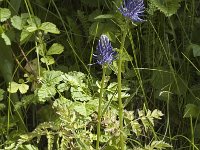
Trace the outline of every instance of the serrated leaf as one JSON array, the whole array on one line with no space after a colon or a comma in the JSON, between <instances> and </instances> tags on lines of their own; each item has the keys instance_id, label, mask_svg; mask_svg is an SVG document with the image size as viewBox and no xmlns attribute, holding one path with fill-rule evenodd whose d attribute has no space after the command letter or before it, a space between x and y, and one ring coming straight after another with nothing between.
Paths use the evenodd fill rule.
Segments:
<instances>
[{"instance_id":1,"label":"serrated leaf","mask_svg":"<svg viewBox=\"0 0 200 150\"><path fill-rule=\"evenodd\" d=\"M60 34L60 32L56 26L56 25L50 22L45 22L43 23L42 23L39 29L43 30L43 31L55 34Z\"/></svg>"},{"instance_id":2,"label":"serrated leaf","mask_svg":"<svg viewBox=\"0 0 200 150\"><path fill-rule=\"evenodd\" d=\"M44 71L43 74L43 80L44 84L47 84L49 86L56 86L54 85L61 83L59 82L63 80L62 75L63 73L60 71Z\"/></svg>"},{"instance_id":3,"label":"serrated leaf","mask_svg":"<svg viewBox=\"0 0 200 150\"><path fill-rule=\"evenodd\" d=\"M55 87L51 86L43 85L42 86L38 91L38 95L39 101L44 102L49 98L53 97L54 95L55 97L56 91Z\"/></svg>"},{"instance_id":4,"label":"serrated leaf","mask_svg":"<svg viewBox=\"0 0 200 150\"><path fill-rule=\"evenodd\" d=\"M60 54L64 51L64 47L60 44L56 43L54 43L49 49L46 54L49 55Z\"/></svg>"},{"instance_id":5,"label":"serrated leaf","mask_svg":"<svg viewBox=\"0 0 200 150\"><path fill-rule=\"evenodd\" d=\"M138 136L140 135L142 131L141 126L138 121L134 120L135 121L131 121L131 126L134 133Z\"/></svg>"},{"instance_id":6,"label":"serrated leaf","mask_svg":"<svg viewBox=\"0 0 200 150\"><path fill-rule=\"evenodd\" d=\"M70 85L74 87L80 87L78 86L82 87L86 87L85 83L83 83L83 79L85 78L85 74L84 74L80 72L72 71L74 72L70 72L64 75L63 78L65 82L69 82Z\"/></svg>"},{"instance_id":7,"label":"serrated leaf","mask_svg":"<svg viewBox=\"0 0 200 150\"><path fill-rule=\"evenodd\" d=\"M71 87L70 91L71 89L71 92L72 98L77 101L90 101L92 98L88 90L87 92L85 88L85 90L80 87L75 88L77 87L73 88L75 87Z\"/></svg>"},{"instance_id":8,"label":"serrated leaf","mask_svg":"<svg viewBox=\"0 0 200 150\"><path fill-rule=\"evenodd\" d=\"M2 33L1 36L4 40L6 45L11 45L11 42L8 36L4 33Z\"/></svg>"},{"instance_id":9,"label":"serrated leaf","mask_svg":"<svg viewBox=\"0 0 200 150\"><path fill-rule=\"evenodd\" d=\"M59 92L63 92L69 90L70 86L66 83L62 83L58 85L57 88Z\"/></svg>"},{"instance_id":10,"label":"serrated leaf","mask_svg":"<svg viewBox=\"0 0 200 150\"><path fill-rule=\"evenodd\" d=\"M28 91L29 87L27 84L23 83L21 84L19 84L19 89L20 93L24 94Z\"/></svg>"},{"instance_id":11,"label":"serrated leaf","mask_svg":"<svg viewBox=\"0 0 200 150\"><path fill-rule=\"evenodd\" d=\"M8 90L7 88L8 92L12 93L16 93L19 88L19 84L15 82L10 82L9 85Z\"/></svg>"},{"instance_id":12,"label":"serrated leaf","mask_svg":"<svg viewBox=\"0 0 200 150\"><path fill-rule=\"evenodd\" d=\"M48 64L46 65L51 65L55 63L55 61L53 57L51 56L47 56L43 57L39 60L41 60L41 62Z\"/></svg>"},{"instance_id":13,"label":"serrated leaf","mask_svg":"<svg viewBox=\"0 0 200 150\"><path fill-rule=\"evenodd\" d=\"M41 19L36 16L31 16L30 18L30 15L27 19L27 23L31 26L37 26L37 27L41 25Z\"/></svg>"},{"instance_id":14,"label":"serrated leaf","mask_svg":"<svg viewBox=\"0 0 200 150\"><path fill-rule=\"evenodd\" d=\"M0 8L0 21L3 22L10 18L11 14L10 10L6 8Z\"/></svg>"},{"instance_id":15,"label":"serrated leaf","mask_svg":"<svg viewBox=\"0 0 200 150\"><path fill-rule=\"evenodd\" d=\"M17 16L13 16L11 19L12 26L19 30L22 30L23 26L22 25L22 21L21 17Z\"/></svg>"},{"instance_id":16,"label":"serrated leaf","mask_svg":"<svg viewBox=\"0 0 200 150\"><path fill-rule=\"evenodd\" d=\"M150 4L154 6L150 6L153 8L155 7L167 16L169 17L170 16L176 13L178 9L180 6L179 2L182 0L161 0L163 1L159 0L150 0Z\"/></svg>"},{"instance_id":17,"label":"serrated leaf","mask_svg":"<svg viewBox=\"0 0 200 150\"><path fill-rule=\"evenodd\" d=\"M184 111L184 116L182 117L187 118L192 117L196 118L200 115L200 111L199 107L193 104L187 104Z\"/></svg>"},{"instance_id":18,"label":"serrated leaf","mask_svg":"<svg viewBox=\"0 0 200 150\"><path fill-rule=\"evenodd\" d=\"M80 103L80 104L75 106L74 109L75 111L84 116L88 115L87 114L86 110L85 105L84 103ZM77 104L77 103L76 102L76 104Z\"/></svg>"},{"instance_id":19,"label":"serrated leaf","mask_svg":"<svg viewBox=\"0 0 200 150\"><path fill-rule=\"evenodd\" d=\"M161 119L161 116L165 115L159 110L156 109L154 110L153 111L151 114L152 117L157 119Z\"/></svg>"}]
</instances>

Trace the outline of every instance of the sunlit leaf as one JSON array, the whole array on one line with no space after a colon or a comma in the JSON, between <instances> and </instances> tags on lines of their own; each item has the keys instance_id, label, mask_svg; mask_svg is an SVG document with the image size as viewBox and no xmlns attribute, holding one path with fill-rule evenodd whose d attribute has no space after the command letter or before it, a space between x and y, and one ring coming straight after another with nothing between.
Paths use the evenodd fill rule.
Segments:
<instances>
[{"instance_id":1,"label":"sunlit leaf","mask_svg":"<svg viewBox=\"0 0 200 150\"><path fill-rule=\"evenodd\" d=\"M23 26L22 25L22 21L21 17L17 16L13 16L11 19L12 26L19 30L22 30Z\"/></svg>"},{"instance_id":2,"label":"sunlit leaf","mask_svg":"<svg viewBox=\"0 0 200 150\"><path fill-rule=\"evenodd\" d=\"M43 23L42 23L39 29L43 30L43 31L55 34L59 34L60 32L56 26L56 25L50 22L45 22Z\"/></svg>"},{"instance_id":3,"label":"sunlit leaf","mask_svg":"<svg viewBox=\"0 0 200 150\"><path fill-rule=\"evenodd\" d=\"M87 115L85 105L84 103L80 103L80 104L75 106L74 109L76 111L80 114L84 116L86 116ZM77 103L76 102L76 104L77 104Z\"/></svg>"},{"instance_id":4,"label":"sunlit leaf","mask_svg":"<svg viewBox=\"0 0 200 150\"><path fill-rule=\"evenodd\" d=\"M171 145L163 141L153 141L151 144L152 149L156 148L157 149L165 149L173 146L171 146Z\"/></svg>"},{"instance_id":5,"label":"sunlit leaf","mask_svg":"<svg viewBox=\"0 0 200 150\"><path fill-rule=\"evenodd\" d=\"M20 93L24 94L28 91L29 87L27 84L23 83L21 84L19 84L19 89Z\"/></svg>"},{"instance_id":6,"label":"sunlit leaf","mask_svg":"<svg viewBox=\"0 0 200 150\"><path fill-rule=\"evenodd\" d=\"M8 36L4 33L2 33L1 36L4 40L6 45L11 45L11 42Z\"/></svg>"},{"instance_id":7,"label":"sunlit leaf","mask_svg":"<svg viewBox=\"0 0 200 150\"><path fill-rule=\"evenodd\" d=\"M75 87L71 87L71 94L73 99L77 101L88 101L92 99L91 94L90 95L89 91L85 91L87 90L80 87L75 88L77 87L73 88Z\"/></svg>"},{"instance_id":8,"label":"sunlit leaf","mask_svg":"<svg viewBox=\"0 0 200 150\"><path fill-rule=\"evenodd\" d=\"M135 121L131 121L131 126L134 133L138 136L140 135L142 131L141 126L138 121L134 120Z\"/></svg>"},{"instance_id":9,"label":"sunlit leaf","mask_svg":"<svg viewBox=\"0 0 200 150\"><path fill-rule=\"evenodd\" d=\"M64 48L61 44L55 43L49 48L48 52L47 50L47 55L61 54L64 50Z\"/></svg>"},{"instance_id":10,"label":"sunlit leaf","mask_svg":"<svg viewBox=\"0 0 200 150\"><path fill-rule=\"evenodd\" d=\"M7 90L11 93L16 93L19 88L19 84L15 82L11 82L10 81L9 86Z\"/></svg>"},{"instance_id":11,"label":"sunlit leaf","mask_svg":"<svg viewBox=\"0 0 200 150\"><path fill-rule=\"evenodd\" d=\"M61 83L59 82L63 80L62 75L63 73L60 71L44 71L43 80L44 84L48 85L49 86L56 86L54 85Z\"/></svg>"},{"instance_id":12,"label":"sunlit leaf","mask_svg":"<svg viewBox=\"0 0 200 150\"><path fill-rule=\"evenodd\" d=\"M46 65L51 65L55 63L55 61L53 57L51 56L46 56L41 58L41 62L48 64Z\"/></svg>"},{"instance_id":13,"label":"sunlit leaf","mask_svg":"<svg viewBox=\"0 0 200 150\"><path fill-rule=\"evenodd\" d=\"M0 8L0 21L3 22L10 18L11 14L10 10L6 8Z\"/></svg>"},{"instance_id":14,"label":"sunlit leaf","mask_svg":"<svg viewBox=\"0 0 200 150\"><path fill-rule=\"evenodd\" d=\"M161 116L165 115L160 111L161 110L156 109L154 110L153 111L151 114L152 117L157 119L161 119Z\"/></svg>"},{"instance_id":15,"label":"sunlit leaf","mask_svg":"<svg viewBox=\"0 0 200 150\"><path fill-rule=\"evenodd\" d=\"M30 26L25 29L29 32L34 32L38 29L37 28L35 24L32 26Z\"/></svg>"},{"instance_id":16,"label":"sunlit leaf","mask_svg":"<svg viewBox=\"0 0 200 150\"><path fill-rule=\"evenodd\" d=\"M44 102L49 98L53 97L54 95L55 97L56 91L55 87L51 86L43 85L42 86L38 91L38 93L39 101Z\"/></svg>"}]
</instances>

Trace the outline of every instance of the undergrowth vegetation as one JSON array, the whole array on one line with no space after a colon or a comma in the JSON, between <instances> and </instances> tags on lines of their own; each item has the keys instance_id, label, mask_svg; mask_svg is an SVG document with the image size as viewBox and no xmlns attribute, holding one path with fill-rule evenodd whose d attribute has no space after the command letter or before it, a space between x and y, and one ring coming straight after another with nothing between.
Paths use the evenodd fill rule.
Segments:
<instances>
[{"instance_id":1,"label":"undergrowth vegetation","mask_svg":"<svg viewBox=\"0 0 200 150\"><path fill-rule=\"evenodd\" d=\"M176 150L200 150L200 143L200 67L200 1L196 0L113 0L7 0L0 0L0 113L0 149L11 150L80 150L101 150L159 150L163 149Z\"/></svg>"}]
</instances>

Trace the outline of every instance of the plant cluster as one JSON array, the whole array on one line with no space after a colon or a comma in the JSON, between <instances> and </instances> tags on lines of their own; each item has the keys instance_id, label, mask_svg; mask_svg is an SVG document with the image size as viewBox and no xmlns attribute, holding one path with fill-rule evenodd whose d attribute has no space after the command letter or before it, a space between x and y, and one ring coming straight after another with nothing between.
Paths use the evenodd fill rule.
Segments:
<instances>
[{"instance_id":1,"label":"plant cluster","mask_svg":"<svg viewBox=\"0 0 200 150\"><path fill-rule=\"evenodd\" d=\"M101 150L141 150L182 149L199 150L199 140L200 123L199 118L200 113L199 108L200 104L199 71L200 42L198 37L199 33L200 15L199 11L200 2L196 0L187 1L183 0L100 0L96 1L90 0L78 0L74 1L58 0L46 0L42 1L36 0L14 0L6 1L0 0L0 70L1 74L0 81L0 149L11 150L64 150L68 149Z\"/></svg>"}]
</instances>

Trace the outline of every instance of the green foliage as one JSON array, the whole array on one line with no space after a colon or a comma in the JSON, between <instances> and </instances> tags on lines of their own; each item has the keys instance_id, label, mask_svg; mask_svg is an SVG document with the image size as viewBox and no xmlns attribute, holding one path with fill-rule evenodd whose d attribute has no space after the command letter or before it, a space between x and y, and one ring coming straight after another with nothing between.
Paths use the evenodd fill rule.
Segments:
<instances>
[{"instance_id":1,"label":"green foliage","mask_svg":"<svg viewBox=\"0 0 200 150\"><path fill-rule=\"evenodd\" d=\"M155 12L153 11L159 10L167 16L169 17L170 16L176 13L178 9L180 6L180 4L179 3L183 0L149 0L149 6L150 4L149 8L150 7L148 11L151 13Z\"/></svg>"},{"instance_id":2,"label":"green foliage","mask_svg":"<svg viewBox=\"0 0 200 150\"><path fill-rule=\"evenodd\" d=\"M0 8L0 21L3 22L10 18L11 14L10 10L6 8Z\"/></svg>"},{"instance_id":3,"label":"green foliage","mask_svg":"<svg viewBox=\"0 0 200 150\"><path fill-rule=\"evenodd\" d=\"M0 149L33 150L45 149L52 150L81 149L90 150L95 149L97 138L96 130L98 121L97 116L99 96L101 85L100 77L102 73L102 67L97 64L89 65L96 61L92 56L96 48L97 38L102 34L107 34L115 50L119 52L122 41L122 33L126 28L128 31L122 53L122 84L121 91L124 118L123 122L124 128L122 132L119 126L118 87L117 78L119 57L108 67L103 88L102 98L100 130L101 134L100 141L100 149L120 149L120 132L125 138L125 149L129 150L184 149L199 149L200 122L199 118L200 96L199 77L200 73L199 69L200 43L199 36L200 32L199 1L195 0L190 1L176 0L151 0L145 1L146 10L144 15L145 23L131 23L124 18L117 9L121 2L117 0L110 1L106 0L55 1L42 0L25 1L17 0L4 1L0 0L0 107ZM67 9L62 7L67 5Z\"/></svg>"}]
</instances>

